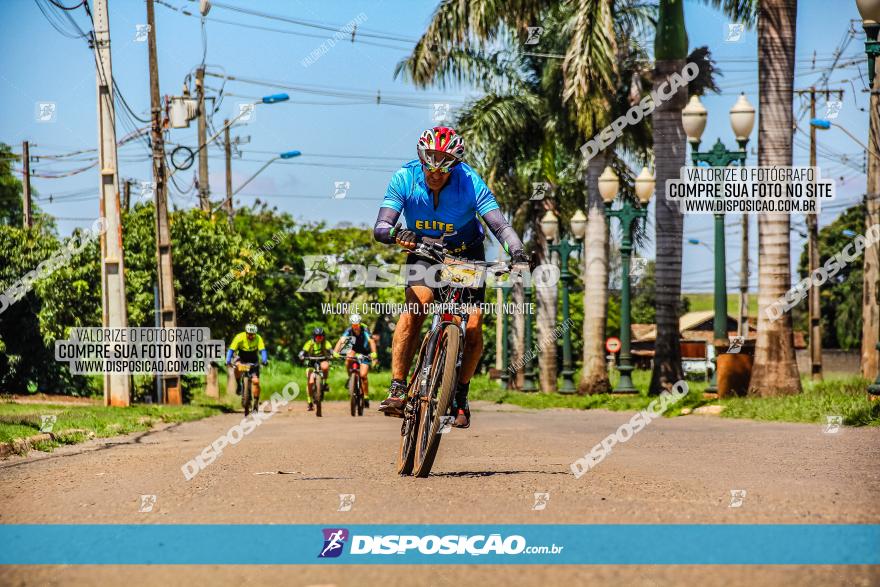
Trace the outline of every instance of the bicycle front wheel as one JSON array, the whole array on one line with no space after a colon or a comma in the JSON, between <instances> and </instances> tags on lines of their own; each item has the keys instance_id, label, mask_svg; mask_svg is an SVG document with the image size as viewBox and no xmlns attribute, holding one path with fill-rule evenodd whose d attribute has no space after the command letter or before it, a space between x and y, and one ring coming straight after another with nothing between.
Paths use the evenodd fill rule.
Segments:
<instances>
[{"instance_id":1,"label":"bicycle front wheel","mask_svg":"<svg viewBox=\"0 0 880 587\"><path fill-rule=\"evenodd\" d=\"M243 376L241 384L242 386L242 404L244 411L245 416L248 416L250 410L251 402L251 379L247 376Z\"/></svg>"},{"instance_id":2,"label":"bicycle front wheel","mask_svg":"<svg viewBox=\"0 0 880 587\"><path fill-rule=\"evenodd\" d=\"M352 417L355 417L358 409L358 388L357 390L358 382L358 375L355 373L351 373L348 382L348 388L350 396L350 412Z\"/></svg>"},{"instance_id":3,"label":"bicycle front wheel","mask_svg":"<svg viewBox=\"0 0 880 587\"><path fill-rule=\"evenodd\" d=\"M420 398L419 423L416 445L414 475L418 477L428 477L439 446L441 434L439 432L453 397L457 381L457 364L462 332L456 325L450 324L445 327L439 340L429 376L428 397Z\"/></svg>"}]
</instances>

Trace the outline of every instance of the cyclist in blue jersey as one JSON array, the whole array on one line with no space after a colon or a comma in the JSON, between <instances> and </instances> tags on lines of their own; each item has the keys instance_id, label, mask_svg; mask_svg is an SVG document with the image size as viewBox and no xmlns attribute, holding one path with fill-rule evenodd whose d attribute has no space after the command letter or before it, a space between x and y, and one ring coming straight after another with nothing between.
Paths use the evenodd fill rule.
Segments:
<instances>
[{"instance_id":1,"label":"cyclist in blue jersey","mask_svg":"<svg viewBox=\"0 0 880 587\"><path fill-rule=\"evenodd\" d=\"M362 324L362 317L358 314L353 314L349 317L350 327L345 330L333 350L334 356L338 359L343 348L348 347L346 354L346 367L347 369L357 353L369 358L362 358L359 362L360 366L359 373L361 380L361 387L364 398L364 407L369 408L369 391L368 378L371 362L378 359L376 344L370 333Z\"/></svg>"},{"instance_id":2,"label":"cyclist in blue jersey","mask_svg":"<svg viewBox=\"0 0 880 587\"><path fill-rule=\"evenodd\" d=\"M406 163L394 174L388 187L374 227L375 240L388 244L398 244L410 248L423 239L441 240L449 252L457 256L475 260L485 260L483 227L478 217L482 217L491 231L516 263L527 263L522 242L502 214L493 194L477 172L462 161L465 151L463 138L449 127L434 127L423 132L417 144L418 159ZM393 335L392 348L392 380L388 396L378 408L387 415L402 417L407 387L406 377L417 349L418 337L426 313L408 311L419 304L423 307L434 300L434 291L425 282L423 271L408 278L406 292L407 311L402 314ZM467 400L469 383L477 367L483 348L481 311L472 309L465 335L464 354L453 406L454 426L466 429L470 424L470 412ZM427 269L431 262L411 254L407 258L407 265L420 265ZM474 303L483 302L485 295L485 285L474 290L471 298ZM406 229L400 230L395 226L402 212L406 220Z\"/></svg>"}]
</instances>

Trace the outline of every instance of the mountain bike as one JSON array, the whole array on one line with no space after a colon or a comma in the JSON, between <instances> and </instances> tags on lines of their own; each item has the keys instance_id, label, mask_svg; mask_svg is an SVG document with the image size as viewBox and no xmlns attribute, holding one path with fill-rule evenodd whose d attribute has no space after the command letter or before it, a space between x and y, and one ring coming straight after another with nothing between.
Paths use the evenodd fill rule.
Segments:
<instances>
[{"instance_id":1,"label":"mountain bike","mask_svg":"<svg viewBox=\"0 0 880 587\"><path fill-rule=\"evenodd\" d=\"M362 383L360 375L360 368L361 362L367 362L368 365L371 359L367 356L357 352L352 358L343 357L343 360L349 359L348 372L349 376L348 381L348 388L350 399L350 408L351 416L363 416L364 406L364 396L362 388Z\"/></svg>"},{"instance_id":2,"label":"mountain bike","mask_svg":"<svg viewBox=\"0 0 880 587\"><path fill-rule=\"evenodd\" d=\"M463 354L463 342L468 319L467 306L472 303L470 287L480 284L487 273L498 275L511 272L512 266L508 263L477 261L448 255L440 243L417 243L411 252L419 256L443 265L442 279L443 287L435 288L435 308L439 307L441 313L433 313L429 329L422 342L407 392L397 466L399 475L428 476L438 451L442 428L452 422L450 412Z\"/></svg>"},{"instance_id":3,"label":"mountain bike","mask_svg":"<svg viewBox=\"0 0 880 587\"><path fill-rule=\"evenodd\" d=\"M256 411L258 408L257 401L254 397L252 402L252 392L253 378L256 374L258 365L255 363L236 362L235 369L241 374L240 378L241 386L241 404L244 410L245 417L247 417L251 411ZM250 406L253 402L253 407Z\"/></svg>"},{"instance_id":4,"label":"mountain bike","mask_svg":"<svg viewBox=\"0 0 880 587\"><path fill-rule=\"evenodd\" d=\"M315 406L316 417L322 417L322 404L325 388L323 373L320 367L321 363L330 360L328 356L307 356L303 356L303 361L307 362L314 373L315 381L315 390L312 398Z\"/></svg>"}]
</instances>

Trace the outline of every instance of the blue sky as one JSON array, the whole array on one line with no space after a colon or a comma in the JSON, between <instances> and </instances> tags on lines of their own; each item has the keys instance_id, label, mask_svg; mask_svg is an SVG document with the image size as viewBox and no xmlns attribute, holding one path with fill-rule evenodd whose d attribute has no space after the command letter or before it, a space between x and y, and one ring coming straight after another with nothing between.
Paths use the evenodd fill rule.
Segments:
<instances>
[{"instance_id":1,"label":"blue sky","mask_svg":"<svg viewBox=\"0 0 880 587\"><path fill-rule=\"evenodd\" d=\"M330 26L329 30L243 14L217 5L208 16L206 61L210 71L261 81L259 85L228 80L224 98L212 121L217 128L251 97L289 91L291 102L258 107L253 121L234 129L233 136L251 137L241 148L242 158L233 160L233 187L237 187L275 153L298 148L304 155L290 162L276 162L244 189L241 200L248 204L258 195L299 219L372 223L389 177L400 163L413 157L417 135L432 123L433 103L450 103L453 109L476 94L468 88L420 91L393 77L394 68L412 43L422 32L437 3L411 0L355 1L227 0L227 4ZM22 140L32 141L31 155L43 156L96 147L94 60L83 40L67 38L53 28L33 0L4 0L0 13L7 26L0 43L6 63L0 72L0 139L19 151ZM738 42L726 41L728 21L716 11L692 0L685 5L690 48L708 44L722 72L722 94L703 99L710 114L703 145L719 139L734 146L727 113L742 90L757 108L757 34L747 31ZM820 0L799 1L796 88L818 83L858 13L852 0L835 0L835 11ZM145 3L139 0L112 0L110 10L114 76L123 95L137 116L148 118L147 44L136 40L136 26L145 22ZM156 3L156 13L161 93L180 94L184 79L202 60L202 41L199 19ZM68 235L75 226L87 226L98 215L97 174L94 169L59 179L33 178L41 208L57 216L60 233ZM837 200L820 218L820 227L829 224L847 204L857 202L866 189L861 149L837 129L818 134L823 175L838 178ZM829 80L829 87L846 89L838 122L867 142L866 64L860 25L855 28L861 34L849 42ZM711 291L712 255L704 247L685 245L684 291ZM151 174L146 143L135 141L119 149L120 177L148 181ZM738 285L739 247L739 216L728 216L728 284ZM56 174L89 165L91 152L63 162L42 159L32 164L35 173ZM210 183L215 200L224 194L224 162L219 144L210 150ZM330 47L333 29L357 19L359 32L383 37L361 37L377 46L341 39ZM711 217L687 217L685 235L712 243ZM195 147L195 122L189 129L172 130L170 142ZM35 112L37 102L55 102L55 122L37 122ZM796 134L795 165L808 163L807 136ZM172 202L178 208L197 205L194 190L186 194L173 193ZM351 182L346 199L331 199L337 181ZM756 283L756 220L752 218L753 290ZM184 189L192 184L195 167L174 177ZM184 0L163 0L171 6L197 12L197 4ZM310 65L302 61L323 44L329 49ZM288 31L292 34L233 26L220 20ZM82 29L91 26L81 9L71 13ZM802 250L803 239L793 231L793 260ZM120 139L131 127L119 117L117 134ZM263 82L295 86L304 91L281 90ZM217 90L223 80L208 76L206 85ZM855 170L840 161L841 153L851 157ZM808 133L808 116L804 115L799 128ZM792 223L801 231L805 223L799 218ZM756 148L757 126L749 149ZM651 247L639 254L653 258ZM826 107L820 99L819 115Z\"/></svg>"}]
</instances>

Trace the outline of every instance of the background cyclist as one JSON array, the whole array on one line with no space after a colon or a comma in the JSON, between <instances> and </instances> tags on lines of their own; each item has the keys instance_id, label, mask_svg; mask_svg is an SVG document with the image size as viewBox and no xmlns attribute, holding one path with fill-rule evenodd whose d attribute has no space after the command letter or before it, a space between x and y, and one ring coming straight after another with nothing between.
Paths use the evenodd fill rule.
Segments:
<instances>
[{"instance_id":1,"label":"background cyclist","mask_svg":"<svg viewBox=\"0 0 880 587\"><path fill-rule=\"evenodd\" d=\"M464 140L452 128L434 127L423 132L417 144L418 159L407 163L393 175L380 209L374 228L374 236L377 241L389 244L398 243L410 249L424 238L441 239L451 254L475 260L484 260L484 232L478 217L482 217L494 235L516 263L527 263L522 242L502 214L494 196L480 176L469 166L462 162L465 152ZM434 299L434 293L421 278L408 279L406 293L406 307L394 331L392 347L392 380L388 395L379 408L388 415L402 417L407 386L406 378L419 343L419 332L425 317L425 312L412 313L408 310L420 303L424 307ZM470 312L465 335L464 352L453 408L456 418L454 426L465 428L470 425L470 412L467 400L469 382L477 367L482 353L482 316L478 308ZM484 286L470 291L470 303L483 303L485 291ZM407 265L432 266L431 262L411 254L407 258ZM406 230L395 230L401 212L406 220Z\"/></svg>"},{"instance_id":2,"label":"background cyclist","mask_svg":"<svg viewBox=\"0 0 880 587\"><path fill-rule=\"evenodd\" d=\"M322 356L327 358L319 364L323 375L324 387L325 394L329 389L328 378L329 360L333 355L333 348L326 339L324 329L320 327L316 327L313 331L312 338L305 343L299 353L299 359L302 361L306 355L313 356ZM307 411L312 411L314 408L313 404L315 380L313 369L310 366L307 370L307 380L308 402Z\"/></svg>"},{"instance_id":3,"label":"background cyclist","mask_svg":"<svg viewBox=\"0 0 880 587\"><path fill-rule=\"evenodd\" d=\"M259 405L259 396L260 392L259 381L260 368L258 364L258 351L264 366L268 364L268 357L264 342L255 324L249 323L245 325L245 331L238 334L234 337L227 351L226 366L232 365L234 352L238 353L238 358L236 362L249 363L255 365L250 369L254 375L252 379L252 392L255 407ZM242 373L236 368L234 372L237 385L236 393L241 395L241 381Z\"/></svg>"},{"instance_id":4,"label":"background cyclist","mask_svg":"<svg viewBox=\"0 0 880 587\"><path fill-rule=\"evenodd\" d=\"M356 353L369 356L369 359L360 360L360 369L361 387L364 398L364 406L369 408L368 389L368 376L371 360L376 360L378 357L375 340L371 337L370 333L362 324L362 317L357 314L352 314L349 318L350 325L344 332L337 342L334 351L334 356L340 356L340 351L346 346L351 345L346 355L346 370Z\"/></svg>"}]
</instances>

